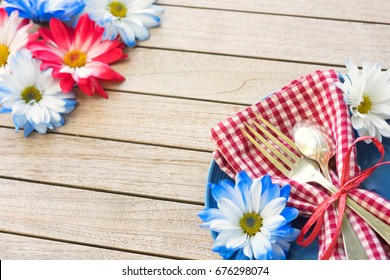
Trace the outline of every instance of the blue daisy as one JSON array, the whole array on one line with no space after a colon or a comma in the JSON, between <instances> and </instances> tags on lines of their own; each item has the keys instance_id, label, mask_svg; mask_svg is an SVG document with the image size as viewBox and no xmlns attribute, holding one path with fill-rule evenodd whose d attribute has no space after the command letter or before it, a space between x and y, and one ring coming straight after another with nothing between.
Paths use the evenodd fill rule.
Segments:
<instances>
[{"instance_id":1,"label":"blue daisy","mask_svg":"<svg viewBox=\"0 0 390 280\"><path fill-rule=\"evenodd\" d=\"M226 180L221 181L217 184L211 184L211 190L214 200L217 202L218 208L210 208L202 210L198 215L204 222L202 226L218 233L215 243L213 247L213 251L217 252L225 259L285 259L290 246L290 242L294 241L299 234L299 230L291 227L291 223L298 215L298 210L291 207L285 207L292 188L288 185L281 188L277 184L273 184L269 175L266 175L252 181L245 172L239 172L236 177L236 183Z\"/></svg>"},{"instance_id":2,"label":"blue daisy","mask_svg":"<svg viewBox=\"0 0 390 280\"><path fill-rule=\"evenodd\" d=\"M84 0L5 0L5 4L4 7L8 14L11 14L15 10L19 11L20 17L30 19L36 22L49 22L51 18L56 18L62 21L68 21L81 12L84 8Z\"/></svg>"}]
</instances>

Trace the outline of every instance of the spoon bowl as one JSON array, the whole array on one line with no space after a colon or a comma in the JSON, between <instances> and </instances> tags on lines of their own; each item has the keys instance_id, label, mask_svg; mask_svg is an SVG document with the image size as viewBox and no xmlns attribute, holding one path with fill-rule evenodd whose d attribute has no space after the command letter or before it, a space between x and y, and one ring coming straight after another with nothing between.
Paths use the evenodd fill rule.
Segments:
<instances>
[{"instance_id":1,"label":"spoon bowl","mask_svg":"<svg viewBox=\"0 0 390 280\"><path fill-rule=\"evenodd\" d=\"M329 169L328 168L330 159L335 155L336 147L332 137L325 128L317 123L307 120L303 120L296 123L293 129L293 134L294 140L300 152L307 157L314 160L318 162L323 173L326 178L330 181Z\"/></svg>"}]
</instances>

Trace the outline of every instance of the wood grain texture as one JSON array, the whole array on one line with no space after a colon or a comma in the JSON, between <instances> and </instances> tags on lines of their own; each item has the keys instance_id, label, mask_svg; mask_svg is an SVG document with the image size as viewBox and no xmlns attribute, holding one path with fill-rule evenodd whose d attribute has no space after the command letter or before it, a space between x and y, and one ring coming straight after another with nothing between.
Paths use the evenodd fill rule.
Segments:
<instances>
[{"instance_id":1,"label":"wood grain texture","mask_svg":"<svg viewBox=\"0 0 390 280\"><path fill-rule=\"evenodd\" d=\"M203 208L201 206L139 198L120 195L57 187L0 179L0 230L18 233L27 233L32 235L78 242L122 249L182 258L197 259L211 259L217 256L211 252L212 241L209 231L199 228L200 220L196 214Z\"/></svg>"},{"instance_id":2,"label":"wood grain texture","mask_svg":"<svg viewBox=\"0 0 390 280\"><path fill-rule=\"evenodd\" d=\"M151 256L112 250L113 249L103 249L89 246L73 244L36 238L10 234L0 233L0 259L5 260L75 260L149 260L164 259L162 258Z\"/></svg>"},{"instance_id":3,"label":"wood grain texture","mask_svg":"<svg viewBox=\"0 0 390 280\"><path fill-rule=\"evenodd\" d=\"M390 25L372 24L282 16L225 11L171 7L166 7L162 27L152 30L152 39L139 44L143 46L200 52L263 58L296 62L306 62L318 64L343 65L347 56L360 65L363 60L374 61L380 61L387 69L390 65L390 56L389 41Z\"/></svg>"},{"instance_id":4,"label":"wood grain texture","mask_svg":"<svg viewBox=\"0 0 390 280\"><path fill-rule=\"evenodd\" d=\"M52 133L41 135L34 133L27 139L13 131L12 116L0 114L0 243L0 258L17 259L147 259L168 258L191 259L221 259L218 255L211 252L213 242L208 231L199 228L201 222L197 214L203 207L205 186L213 148L207 132L212 126L298 77L319 69L326 70L332 68L345 72L344 63L347 56L359 65L364 61L379 62L386 68L390 68L389 36L390 32L390 6L383 0L362 0L358 3L343 1L298 0L294 1L236 0L158 0L165 9L160 28L151 28L151 39L140 43L137 48L126 48L130 58L111 66L127 78L123 83L105 83L104 87L109 90L109 100L79 94L79 104L74 112L66 116L66 125Z\"/></svg>"},{"instance_id":5,"label":"wood grain texture","mask_svg":"<svg viewBox=\"0 0 390 280\"><path fill-rule=\"evenodd\" d=\"M243 106L170 98L118 92L110 92L109 101L98 97L91 98L79 93L79 106L66 118L67 124L56 131L63 133L126 141L139 142L157 145L212 151L214 146L209 137L209 131L212 126L243 109ZM0 124L12 127L12 117L8 115L0 115Z\"/></svg>"},{"instance_id":6,"label":"wood grain texture","mask_svg":"<svg viewBox=\"0 0 390 280\"><path fill-rule=\"evenodd\" d=\"M114 69L127 78L123 83L104 83L106 89L134 92L151 93L166 96L171 96L214 101L229 102L239 104L252 104L270 92L274 91L296 78L313 72L317 70L327 70L331 67L326 66L255 59L185 52L137 48L128 50L129 59L113 65ZM332 67L336 70L346 72L345 68Z\"/></svg>"},{"instance_id":7,"label":"wood grain texture","mask_svg":"<svg viewBox=\"0 0 390 280\"><path fill-rule=\"evenodd\" d=\"M211 1L207 0L158 0L157 3L162 4L205 8L222 9L240 11L263 13L267 13L310 17L327 18L340 20L361 21L384 23L390 23L390 4L385 0L368 0L350 1L330 0L326 1L320 0L288 0L278 1L256 0L245 0L245 5L243 2L234 0L215 0Z\"/></svg>"},{"instance_id":8,"label":"wood grain texture","mask_svg":"<svg viewBox=\"0 0 390 280\"><path fill-rule=\"evenodd\" d=\"M206 180L211 157L210 153L149 146L69 136L50 134L44 136L36 134L31 135L28 139L24 139L21 133L17 134L11 129L0 128L0 177L30 180L55 184L61 184L84 188L104 190L146 196L159 197L165 199L182 200L199 203L203 203Z\"/></svg>"}]
</instances>

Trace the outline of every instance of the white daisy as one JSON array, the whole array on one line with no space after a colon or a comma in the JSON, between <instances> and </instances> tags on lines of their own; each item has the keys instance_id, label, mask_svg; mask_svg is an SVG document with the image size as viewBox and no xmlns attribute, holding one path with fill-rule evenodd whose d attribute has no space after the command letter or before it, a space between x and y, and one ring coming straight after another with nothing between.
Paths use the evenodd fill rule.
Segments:
<instances>
[{"instance_id":1,"label":"white daisy","mask_svg":"<svg viewBox=\"0 0 390 280\"><path fill-rule=\"evenodd\" d=\"M14 54L18 51L26 47L29 39L29 35L28 30L32 27L33 23L27 24L27 21L20 18L19 17L18 11L13 11L9 17L7 13L2 7L0 10L0 73L6 71L7 65L8 60L10 56Z\"/></svg>"},{"instance_id":2,"label":"white daisy","mask_svg":"<svg viewBox=\"0 0 390 280\"><path fill-rule=\"evenodd\" d=\"M28 136L34 129L40 133L46 133L47 128L51 129L54 127L58 127L64 124L63 114L66 114L73 110L76 104L75 98L75 94L71 92L64 94L61 90L59 81L53 79L51 68L41 72L40 69L41 61L32 58L30 53L18 52L9 58L8 66L10 71L9 73L5 72L0 75L0 103L2 107L0 113L12 113L16 131L24 127L24 135Z\"/></svg>"},{"instance_id":3,"label":"white daisy","mask_svg":"<svg viewBox=\"0 0 390 280\"><path fill-rule=\"evenodd\" d=\"M153 4L156 0L85 0L85 8L84 12L88 13L91 19L98 23L101 26L105 28L103 39L113 40L119 35L127 46L136 46L136 39L143 41L149 38L150 34L149 33L148 28L158 26L160 23L159 15L163 12L163 9Z\"/></svg>"},{"instance_id":4,"label":"white daisy","mask_svg":"<svg viewBox=\"0 0 390 280\"><path fill-rule=\"evenodd\" d=\"M390 116L390 77L389 72L382 71L379 64L372 65L368 63L364 63L361 72L353 61L347 60L346 65L348 71L347 75L341 74L344 81L334 84L344 92L344 100L350 107L352 115L351 119L352 125L357 131L360 136L373 136L377 138L381 141L383 136L390 137L390 126L386 121Z\"/></svg>"}]
</instances>

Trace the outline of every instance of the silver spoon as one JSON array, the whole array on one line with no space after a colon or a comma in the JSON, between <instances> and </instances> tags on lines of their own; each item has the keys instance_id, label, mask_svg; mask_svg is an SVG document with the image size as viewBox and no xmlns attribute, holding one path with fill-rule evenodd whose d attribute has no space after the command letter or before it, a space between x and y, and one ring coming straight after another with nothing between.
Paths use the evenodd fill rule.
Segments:
<instances>
[{"instance_id":1,"label":"silver spoon","mask_svg":"<svg viewBox=\"0 0 390 280\"><path fill-rule=\"evenodd\" d=\"M293 129L293 134L294 140L300 152L307 157L318 162L325 178L331 183L331 180L328 165L329 165L329 161L335 154L335 145L334 141L325 128L317 123L307 120L303 120L297 123L296 123ZM344 214L342 222L342 234L345 251L348 259L369 259L361 243L346 216L346 214Z\"/></svg>"}]
</instances>

